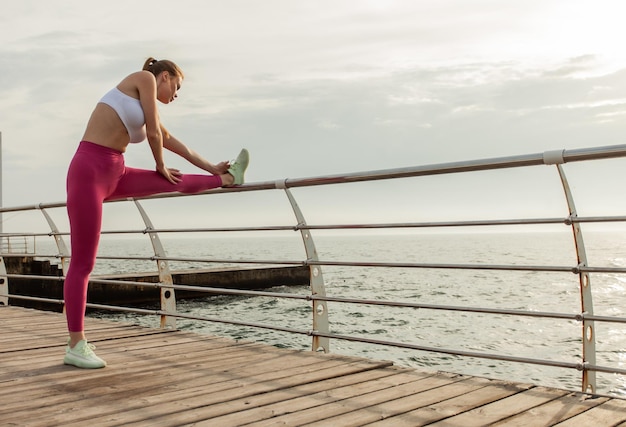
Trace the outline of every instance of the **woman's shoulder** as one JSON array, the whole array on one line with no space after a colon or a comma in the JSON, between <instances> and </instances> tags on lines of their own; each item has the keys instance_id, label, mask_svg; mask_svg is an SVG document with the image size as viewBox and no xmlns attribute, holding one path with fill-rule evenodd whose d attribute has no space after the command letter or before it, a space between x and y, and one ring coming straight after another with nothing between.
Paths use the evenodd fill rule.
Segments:
<instances>
[{"instance_id":1,"label":"woman's shoulder","mask_svg":"<svg viewBox=\"0 0 626 427\"><path fill-rule=\"evenodd\" d=\"M150 72L145 70L141 70L130 74L124 78L120 84L127 83L143 84L148 83L155 82L154 75Z\"/></svg>"},{"instance_id":2,"label":"woman's shoulder","mask_svg":"<svg viewBox=\"0 0 626 427\"><path fill-rule=\"evenodd\" d=\"M148 71L142 70L143 71L138 71L131 74L126 77L118 84L117 88L121 91L129 95L134 94L138 95L140 91L149 88L156 87L156 81L152 73Z\"/></svg>"}]
</instances>

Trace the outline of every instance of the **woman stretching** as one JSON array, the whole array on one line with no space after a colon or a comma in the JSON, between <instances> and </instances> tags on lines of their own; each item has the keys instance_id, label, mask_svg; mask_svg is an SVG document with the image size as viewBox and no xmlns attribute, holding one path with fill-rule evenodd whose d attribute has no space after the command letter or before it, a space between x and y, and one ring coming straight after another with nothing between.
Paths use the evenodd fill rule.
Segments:
<instances>
[{"instance_id":1,"label":"woman stretching","mask_svg":"<svg viewBox=\"0 0 626 427\"><path fill-rule=\"evenodd\" d=\"M83 137L69 167L67 178L67 206L70 224L71 246L71 259L64 285L64 297L69 336L64 363L82 368L103 368L107 363L94 353L95 347L87 342L84 332L84 322L89 276L94 268L101 229L103 202L109 200L137 197L169 192L195 193L218 187L242 184L248 163L248 151L243 149L233 164L226 162L212 164L171 135L161 124L157 109L157 100L166 105L175 100L183 79L183 72L172 61L149 58L144 65L143 70L129 75L102 98L95 108L88 123ZM129 143L138 143L147 138L156 164L155 171L125 167L123 154ZM170 150L209 173L200 175L182 174L179 170L166 167L163 158L163 148Z\"/></svg>"}]
</instances>

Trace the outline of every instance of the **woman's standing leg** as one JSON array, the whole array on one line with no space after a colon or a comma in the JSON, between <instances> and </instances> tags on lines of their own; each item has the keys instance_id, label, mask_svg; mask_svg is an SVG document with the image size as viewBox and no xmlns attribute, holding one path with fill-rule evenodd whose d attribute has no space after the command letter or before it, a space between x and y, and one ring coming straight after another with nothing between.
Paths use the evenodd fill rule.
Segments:
<instances>
[{"instance_id":1,"label":"woman's standing leg","mask_svg":"<svg viewBox=\"0 0 626 427\"><path fill-rule=\"evenodd\" d=\"M85 339L84 330L84 322L89 276L95 264L100 234L102 215L102 204L107 195L113 190L123 170L123 158L121 153L89 143L81 143L70 165L67 178L67 207L70 224L71 246L71 259L64 285L65 310L70 338L66 352L65 363L85 368L97 368L107 365L94 354Z\"/></svg>"}]
</instances>

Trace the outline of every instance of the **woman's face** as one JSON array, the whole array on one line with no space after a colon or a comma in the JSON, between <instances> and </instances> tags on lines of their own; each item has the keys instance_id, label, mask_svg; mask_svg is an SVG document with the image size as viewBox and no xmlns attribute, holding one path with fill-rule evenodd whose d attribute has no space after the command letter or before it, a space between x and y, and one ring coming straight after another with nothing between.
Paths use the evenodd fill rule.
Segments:
<instances>
[{"instance_id":1,"label":"woman's face","mask_svg":"<svg viewBox=\"0 0 626 427\"><path fill-rule=\"evenodd\" d=\"M161 103L167 104L173 101L177 98L177 91L181 88L182 80L181 76L171 74L165 70L160 76L159 83L157 87L157 98Z\"/></svg>"}]
</instances>

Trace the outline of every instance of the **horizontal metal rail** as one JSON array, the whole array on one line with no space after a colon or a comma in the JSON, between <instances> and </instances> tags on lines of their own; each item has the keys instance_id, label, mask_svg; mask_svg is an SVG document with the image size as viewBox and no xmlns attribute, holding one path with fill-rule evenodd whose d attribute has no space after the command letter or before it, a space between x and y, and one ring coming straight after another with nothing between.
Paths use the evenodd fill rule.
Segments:
<instances>
[{"instance_id":1,"label":"horizontal metal rail","mask_svg":"<svg viewBox=\"0 0 626 427\"><path fill-rule=\"evenodd\" d=\"M299 266L309 266L313 265L326 266L368 267L387 268L430 269L486 270L501 271L517 271L563 273L569 273L578 274L582 272L591 273L626 273L626 267L595 267L579 265L575 266L533 265L507 264L471 264L398 262L343 261L318 260L320 261L304 260L233 259L225 258L166 257L152 256L112 256L104 255L97 258L101 260L155 261L170 261L196 263L266 265L286 266L290 265ZM36 258L48 258L55 259L61 256L57 254L37 254ZM32 254L8 254L0 254L5 257L17 257L32 256Z\"/></svg>"},{"instance_id":2,"label":"horizontal metal rail","mask_svg":"<svg viewBox=\"0 0 626 427\"><path fill-rule=\"evenodd\" d=\"M392 342L362 337L342 335L338 334L325 334L312 332L317 335L322 335L328 338L338 339L346 341L365 343L409 349L414 350L460 356L486 359L522 363L574 369L581 371L586 370L602 371L608 373L626 374L626 369L624 369L579 363L555 361L546 359L527 358L511 356L477 352L454 349L447 349L439 347L434 347L424 346L407 343Z\"/></svg>"},{"instance_id":3,"label":"horizontal metal rail","mask_svg":"<svg viewBox=\"0 0 626 427\"><path fill-rule=\"evenodd\" d=\"M570 225L576 223L595 223L626 222L626 216L592 216L590 217L562 217L540 218L519 218L491 220L453 221L423 222L381 223L327 224L301 224L277 226L222 227L184 228L156 228L149 230L145 229L103 230L102 235L146 234L150 232L165 233L210 233L233 232L280 231L319 230L381 229L425 228L472 227L519 225ZM24 237L69 236L69 232L47 232L45 233L2 233L0 236L15 237Z\"/></svg>"},{"instance_id":4,"label":"horizontal metal rail","mask_svg":"<svg viewBox=\"0 0 626 427\"><path fill-rule=\"evenodd\" d=\"M177 193L165 194L143 197L137 197L136 200L164 199L175 197L188 197L200 194L213 194L242 192L326 185L391 179L471 172L526 167L553 164L546 159L554 152L541 152L532 154L447 163L373 171L295 179L287 179L275 181L245 184L240 186L226 187L210 190L192 195ZM561 163L570 163L590 160L609 159L626 157L626 144L600 147L564 150L557 150ZM65 207L65 201L21 206L0 208L0 213ZM106 203L125 202L125 198Z\"/></svg>"},{"instance_id":5,"label":"horizontal metal rail","mask_svg":"<svg viewBox=\"0 0 626 427\"><path fill-rule=\"evenodd\" d=\"M195 320L200 320L215 323L219 323L240 326L257 328L283 332L299 334L308 336L312 335L310 331L306 330L259 323L242 321L204 316L191 315L178 312L174 313L161 310L147 310L149 313L161 316L167 316ZM91 303L87 305L90 308L105 310L115 310L117 306L111 306L107 305ZM134 309L133 309L127 311L140 312Z\"/></svg>"},{"instance_id":6,"label":"horizontal metal rail","mask_svg":"<svg viewBox=\"0 0 626 427\"><path fill-rule=\"evenodd\" d=\"M174 313L168 312L161 310L154 310L139 308L134 308L101 304L89 303L87 305L88 308L110 311L134 313L140 314L162 316L169 316L194 320L199 320L232 325L250 327L298 334L310 336L312 334L310 330L298 329L258 323L202 316L190 315L178 312ZM60 305L64 304L64 300L37 297L18 295L12 295L0 294L0 296L6 296L16 299L41 302L56 304Z\"/></svg>"},{"instance_id":7,"label":"horizontal metal rail","mask_svg":"<svg viewBox=\"0 0 626 427\"><path fill-rule=\"evenodd\" d=\"M567 313L532 311L463 306L390 301L310 295L302 295L291 293L272 292L213 287L203 287L183 284L165 285L159 282L141 282L137 281L90 278L91 283L126 286L130 285L149 288L172 288L176 290L180 290L211 294L265 297L280 298L307 301L317 300L322 301L355 304L374 305L418 309L453 311L490 314L510 315L524 317L547 318L578 321L591 320L626 324L626 318L605 316L590 315L585 313ZM60 282L65 279L61 276L23 275L9 274L6 277L15 278L45 280ZM20 296L0 295L1 296L10 296L19 300ZM43 301L49 301L45 299L37 299Z\"/></svg>"}]
</instances>

